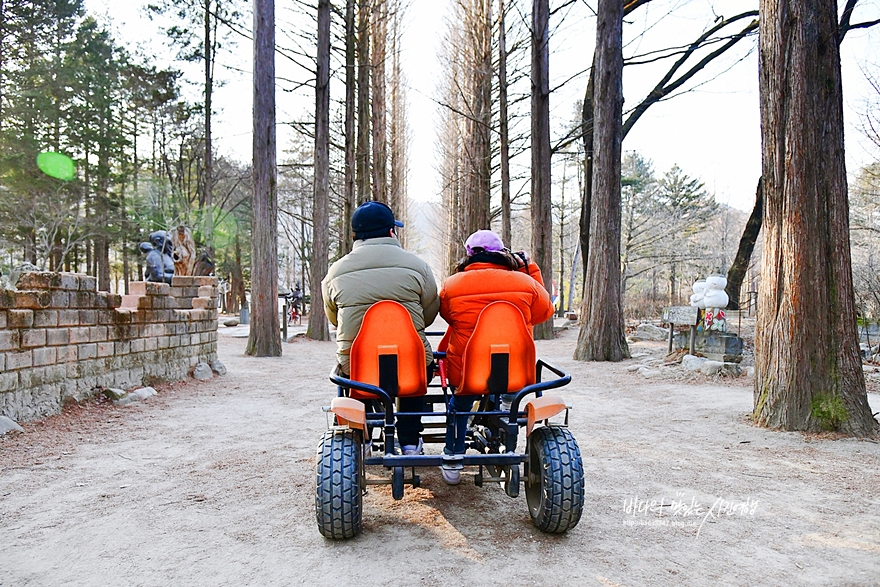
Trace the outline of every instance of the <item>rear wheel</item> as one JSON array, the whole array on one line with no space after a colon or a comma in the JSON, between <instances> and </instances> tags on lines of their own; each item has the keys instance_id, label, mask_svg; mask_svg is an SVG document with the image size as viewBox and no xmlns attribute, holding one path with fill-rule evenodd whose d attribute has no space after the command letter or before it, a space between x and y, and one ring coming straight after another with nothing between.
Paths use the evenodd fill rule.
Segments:
<instances>
[{"instance_id":1,"label":"rear wheel","mask_svg":"<svg viewBox=\"0 0 880 587\"><path fill-rule=\"evenodd\" d=\"M362 517L362 489L361 485L362 449L359 434L351 430L328 430L324 435L318 448L316 476L316 493L315 500L318 529L324 537L335 539L344 539L353 537L360 532Z\"/></svg>"},{"instance_id":2,"label":"rear wheel","mask_svg":"<svg viewBox=\"0 0 880 587\"><path fill-rule=\"evenodd\" d=\"M528 438L529 456L526 483L526 497L533 524L545 533L562 533L576 526L582 514L584 495L584 477L582 460L578 445L570 431L566 428L550 426L535 429Z\"/></svg>"}]
</instances>

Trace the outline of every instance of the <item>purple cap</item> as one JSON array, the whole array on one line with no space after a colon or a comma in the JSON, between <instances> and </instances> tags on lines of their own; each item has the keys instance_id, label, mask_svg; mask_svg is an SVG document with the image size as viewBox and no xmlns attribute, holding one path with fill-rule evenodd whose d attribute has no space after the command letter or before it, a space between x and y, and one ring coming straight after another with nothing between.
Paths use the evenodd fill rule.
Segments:
<instances>
[{"instance_id":1,"label":"purple cap","mask_svg":"<svg viewBox=\"0 0 880 587\"><path fill-rule=\"evenodd\" d=\"M480 249L489 252L496 252L503 251L505 248L501 239L497 234L490 230L479 230L469 236L465 244L467 255L472 256Z\"/></svg>"}]
</instances>

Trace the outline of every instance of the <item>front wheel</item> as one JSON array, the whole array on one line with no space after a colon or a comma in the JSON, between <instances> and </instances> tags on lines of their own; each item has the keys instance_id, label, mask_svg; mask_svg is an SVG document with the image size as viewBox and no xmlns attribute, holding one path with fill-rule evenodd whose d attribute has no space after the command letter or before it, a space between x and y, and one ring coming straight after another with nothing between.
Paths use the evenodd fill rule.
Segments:
<instances>
[{"instance_id":1,"label":"front wheel","mask_svg":"<svg viewBox=\"0 0 880 587\"><path fill-rule=\"evenodd\" d=\"M562 533L576 526L582 514L584 498L584 476L582 460L578 445L570 431L566 428L552 426L535 429L528 438L528 469L526 481L526 497L532 521L537 528L547 533Z\"/></svg>"},{"instance_id":2,"label":"front wheel","mask_svg":"<svg viewBox=\"0 0 880 587\"><path fill-rule=\"evenodd\" d=\"M362 513L362 489L361 485L362 447L358 433L351 430L328 430L323 436L318 449L316 475L316 516L319 532L328 539L346 539L356 536L361 529Z\"/></svg>"}]
</instances>

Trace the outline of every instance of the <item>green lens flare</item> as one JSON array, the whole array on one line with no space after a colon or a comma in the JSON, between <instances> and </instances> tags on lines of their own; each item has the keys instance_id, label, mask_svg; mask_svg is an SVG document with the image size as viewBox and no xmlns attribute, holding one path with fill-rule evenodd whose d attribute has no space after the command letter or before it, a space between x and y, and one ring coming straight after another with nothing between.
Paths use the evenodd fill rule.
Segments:
<instances>
[{"instance_id":1,"label":"green lens flare","mask_svg":"<svg viewBox=\"0 0 880 587\"><path fill-rule=\"evenodd\" d=\"M47 175L65 181L70 181L76 177L76 168L75 164L71 158L63 154L55 152L42 152L37 157L36 162L39 169Z\"/></svg>"}]
</instances>

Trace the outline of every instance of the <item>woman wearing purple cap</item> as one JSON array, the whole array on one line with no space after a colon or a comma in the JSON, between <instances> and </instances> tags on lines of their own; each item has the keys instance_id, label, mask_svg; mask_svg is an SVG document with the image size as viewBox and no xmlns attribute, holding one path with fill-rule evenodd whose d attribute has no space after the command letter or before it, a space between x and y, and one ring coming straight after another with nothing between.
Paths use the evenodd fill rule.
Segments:
<instances>
[{"instance_id":1,"label":"woman wearing purple cap","mask_svg":"<svg viewBox=\"0 0 880 587\"><path fill-rule=\"evenodd\" d=\"M466 240L467 257L460 263L455 274L447 279L440 293L440 315L450 326L450 335L446 358L448 378L451 385L457 388L461 379L462 357L481 311L489 304L496 301L508 301L520 310L529 326L543 322L552 316L554 308L538 267L529 261L524 253L510 253L497 234L489 230L478 230ZM468 418L457 418L455 431L447 430L446 453L462 455L465 451L465 432ZM469 411L474 401L473 396L452 396L456 410ZM456 485L460 480L459 471L442 469L444 481Z\"/></svg>"}]
</instances>

